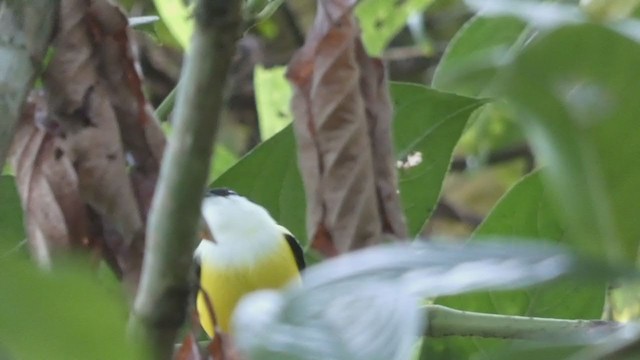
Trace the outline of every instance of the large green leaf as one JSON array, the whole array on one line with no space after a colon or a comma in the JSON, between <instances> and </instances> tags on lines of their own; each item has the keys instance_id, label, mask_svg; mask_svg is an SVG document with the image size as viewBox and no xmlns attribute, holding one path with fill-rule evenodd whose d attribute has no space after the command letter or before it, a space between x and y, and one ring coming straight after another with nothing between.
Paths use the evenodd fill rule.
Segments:
<instances>
[{"instance_id":1,"label":"large green leaf","mask_svg":"<svg viewBox=\"0 0 640 360\"><path fill-rule=\"evenodd\" d=\"M11 259L0 262L0 349L14 359L137 359L141 355L133 344L125 339L127 309L119 294L110 293L101 288L87 267L73 268L47 273L41 271L28 262Z\"/></svg>"},{"instance_id":2,"label":"large green leaf","mask_svg":"<svg viewBox=\"0 0 640 360\"><path fill-rule=\"evenodd\" d=\"M504 94L515 107L538 158L548 165L547 178L568 226L569 238L577 248L592 255L604 257L611 261L636 261L640 236L640 222L635 218L640 212L640 192L637 187L640 176L640 158L638 150L640 133L637 129L640 112L637 96L640 91L640 84L637 80L637 65L640 61L640 44L603 26L592 24L583 24L562 27L541 36L520 54L504 73Z\"/></svg>"},{"instance_id":3,"label":"large green leaf","mask_svg":"<svg viewBox=\"0 0 640 360\"><path fill-rule=\"evenodd\" d=\"M450 161L453 149L459 138L469 116L483 101L435 91L422 86L405 84L392 84L391 91L396 110L395 120L393 124L397 158L404 161L410 156L421 158L419 164L400 170L400 190L411 234L416 235L424 225L435 207ZM287 227L305 243L305 196L297 165L296 148L290 125L266 141L242 159L228 171L214 181L213 186L226 186L234 189L267 208L277 220Z\"/></svg>"},{"instance_id":4,"label":"large green leaf","mask_svg":"<svg viewBox=\"0 0 640 360\"><path fill-rule=\"evenodd\" d=\"M434 0L412 0L400 1L378 0L364 0L359 3L356 11L362 30L362 39L369 54L380 56L394 36L402 29L411 14L423 12Z\"/></svg>"},{"instance_id":5,"label":"large green leaf","mask_svg":"<svg viewBox=\"0 0 640 360\"><path fill-rule=\"evenodd\" d=\"M438 303L462 310L512 315L573 319L591 319L600 317L604 300L604 284L599 280L589 284L565 281L558 283L547 284L520 291L482 293L438 299ZM541 171L536 171L515 184L502 198L474 233L473 242L481 242L487 239L493 240L498 236L505 236L504 239L516 240L524 238L549 240L562 242L565 237L564 227L556 215L554 206L543 183ZM493 340L447 339L427 340L431 347L429 351L435 352L438 346L451 346L469 355L478 352L484 353L501 347L513 345L513 341Z\"/></svg>"},{"instance_id":6,"label":"large green leaf","mask_svg":"<svg viewBox=\"0 0 640 360\"><path fill-rule=\"evenodd\" d=\"M450 42L435 71L432 86L438 89L468 96L478 96L490 92L494 79L499 73L500 65L515 55L522 47L530 32L523 21L510 17L485 17L478 15L469 20L456 34ZM522 142L522 136L516 123L500 103L494 102L487 105L473 115L470 121L471 125L466 131L458 148L472 156L477 156L478 163L482 163L482 157L490 151Z\"/></svg>"},{"instance_id":7,"label":"large green leaf","mask_svg":"<svg viewBox=\"0 0 640 360\"><path fill-rule=\"evenodd\" d=\"M21 203L18 195L13 176L4 175L0 177L0 259L9 252L13 251L25 238L24 226L23 224Z\"/></svg>"},{"instance_id":8,"label":"large green leaf","mask_svg":"<svg viewBox=\"0 0 640 360\"><path fill-rule=\"evenodd\" d=\"M288 126L253 150L237 163L213 182L212 186L221 187L229 187L267 208L270 212L282 225L286 227L304 244L306 243L305 218L305 195L297 165L296 147L291 126Z\"/></svg>"},{"instance_id":9,"label":"large green leaf","mask_svg":"<svg viewBox=\"0 0 640 360\"><path fill-rule=\"evenodd\" d=\"M439 197L443 181L449 166L454 148L460 137L469 117L485 101L436 91L423 86L406 84L394 84L391 89L396 110L394 129L394 138L397 156L405 165L399 171L399 187L410 234L416 236L424 226L434 209ZM412 159L419 161L417 165L411 165Z\"/></svg>"},{"instance_id":10,"label":"large green leaf","mask_svg":"<svg viewBox=\"0 0 640 360\"><path fill-rule=\"evenodd\" d=\"M517 183L503 196L474 233L475 240L488 235L503 235L558 240L562 238L564 231L556 216L553 208L547 197L547 193L542 182L540 169L524 177Z\"/></svg>"},{"instance_id":11,"label":"large green leaf","mask_svg":"<svg viewBox=\"0 0 640 360\"><path fill-rule=\"evenodd\" d=\"M512 17L497 17L491 18L476 16L466 23L453 37L437 67L432 82L433 87L441 90L453 92L469 96L476 96L481 94L485 88L491 84L492 79L496 74L498 64L510 58L521 46L528 33L525 23ZM474 76L467 76L472 72Z\"/></svg>"}]
</instances>

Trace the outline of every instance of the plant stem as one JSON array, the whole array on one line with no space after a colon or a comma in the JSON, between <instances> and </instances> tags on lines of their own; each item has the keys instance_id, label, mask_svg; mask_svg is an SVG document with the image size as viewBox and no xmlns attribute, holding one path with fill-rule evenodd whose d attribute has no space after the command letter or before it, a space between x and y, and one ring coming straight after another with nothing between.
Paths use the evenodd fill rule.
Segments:
<instances>
[{"instance_id":1,"label":"plant stem","mask_svg":"<svg viewBox=\"0 0 640 360\"><path fill-rule=\"evenodd\" d=\"M166 121L169 115L173 109L175 104L176 92L177 87L176 85L164 99L155 111L155 115L160 122Z\"/></svg>"},{"instance_id":2,"label":"plant stem","mask_svg":"<svg viewBox=\"0 0 640 360\"><path fill-rule=\"evenodd\" d=\"M33 0L29 1L12 1L4 2L0 11L0 31L3 35L0 39L0 90L0 113L2 117L0 121L0 172L4 165L17 123L21 115L24 102L37 77L51 39L58 5L58 0Z\"/></svg>"},{"instance_id":3,"label":"plant stem","mask_svg":"<svg viewBox=\"0 0 640 360\"><path fill-rule=\"evenodd\" d=\"M616 330L621 326L617 323L598 320L572 320L499 315L462 311L438 305L427 305L425 309L427 313L427 327L425 331L425 336L432 337L459 336L474 336L488 338L495 338L550 341L561 339L573 339L579 341L596 336L609 333Z\"/></svg>"},{"instance_id":4,"label":"plant stem","mask_svg":"<svg viewBox=\"0 0 640 360\"><path fill-rule=\"evenodd\" d=\"M194 12L196 25L179 83L174 111L174 131L165 155L155 196L150 211L143 271L130 322L130 330L148 342L154 359L171 359L173 347L179 329L185 320L190 288L188 284L200 215L200 206L206 183L227 75L238 37L241 21L239 0L198 0Z\"/></svg>"}]
</instances>

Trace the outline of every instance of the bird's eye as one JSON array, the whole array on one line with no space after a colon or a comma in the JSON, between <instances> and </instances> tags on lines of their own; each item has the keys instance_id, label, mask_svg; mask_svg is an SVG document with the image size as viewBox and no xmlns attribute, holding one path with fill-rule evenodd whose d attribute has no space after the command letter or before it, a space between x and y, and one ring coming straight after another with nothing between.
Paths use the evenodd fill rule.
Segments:
<instances>
[{"instance_id":1,"label":"bird's eye","mask_svg":"<svg viewBox=\"0 0 640 360\"><path fill-rule=\"evenodd\" d=\"M226 197L232 195L237 195L237 193L230 189L226 188L213 188L208 191L207 196L215 196Z\"/></svg>"}]
</instances>

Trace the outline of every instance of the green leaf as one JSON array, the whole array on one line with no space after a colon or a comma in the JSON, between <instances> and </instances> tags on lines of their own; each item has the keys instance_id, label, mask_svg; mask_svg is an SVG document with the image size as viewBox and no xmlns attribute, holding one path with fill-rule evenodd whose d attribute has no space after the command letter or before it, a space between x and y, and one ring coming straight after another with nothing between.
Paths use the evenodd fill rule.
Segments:
<instances>
[{"instance_id":1,"label":"green leaf","mask_svg":"<svg viewBox=\"0 0 640 360\"><path fill-rule=\"evenodd\" d=\"M4 175L0 177L0 259L15 249L25 238L25 234L22 215L23 213L20 200L15 185L15 181L13 176Z\"/></svg>"},{"instance_id":2,"label":"green leaf","mask_svg":"<svg viewBox=\"0 0 640 360\"><path fill-rule=\"evenodd\" d=\"M485 101L435 91L419 85L399 84L392 84L391 92L396 108L394 124L394 139L396 147L396 155L406 168L399 171L399 182L401 195L411 234L416 235L426 222L436 205L454 148L470 114ZM291 126L287 127L261 144L213 182L213 186L225 186L233 188L268 209L274 217L278 221L306 244L305 217L305 195L297 164L296 147ZM411 167L408 163L420 157L420 163Z\"/></svg>"},{"instance_id":3,"label":"green leaf","mask_svg":"<svg viewBox=\"0 0 640 360\"><path fill-rule=\"evenodd\" d=\"M297 165L296 147L291 126L287 127L250 152L237 163L213 182L212 186L219 187L223 186L232 188L242 195L267 208L273 217L286 227L300 240L302 244L306 244L305 217L305 195Z\"/></svg>"},{"instance_id":4,"label":"green leaf","mask_svg":"<svg viewBox=\"0 0 640 360\"><path fill-rule=\"evenodd\" d=\"M604 301L605 283L600 279L588 284L583 282L567 281L536 286L526 290L517 291L480 293L439 299L438 303L462 310L512 315L572 319L591 319L600 317ZM483 242L487 240L495 240L496 236L502 236L513 241L504 244L513 246L515 241L525 238L564 241L565 231L556 214L554 205L550 200L548 191L543 184L541 171L535 171L518 182L503 196L483 222L475 232L471 242ZM466 352L466 356L477 352L489 354L515 342L500 340L439 339L430 341L429 351L434 351L435 344L445 344Z\"/></svg>"},{"instance_id":5,"label":"green leaf","mask_svg":"<svg viewBox=\"0 0 640 360\"><path fill-rule=\"evenodd\" d=\"M456 148L456 154L466 156L468 169L478 169L486 165L486 162L491 154L503 151L509 148L513 149L517 147L523 146L526 140L523 135L521 127L515 118L510 107L506 106L503 102L492 102L485 105L470 117L469 124L465 130Z\"/></svg>"},{"instance_id":6,"label":"green leaf","mask_svg":"<svg viewBox=\"0 0 640 360\"><path fill-rule=\"evenodd\" d=\"M442 304L466 310L514 315L568 318L598 318L602 309L604 294L604 283L598 282L590 286L574 283L568 283L540 286L530 290L517 292L476 294L453 299L443 299ZM472 242L482 242L500 235L512 240L527 238L532 239L543 239L561 242L565 240L565 229L557 217L553 203L549 199L549 194L543 185L541 172L537 171L525 177L511 188L496 205L473 235Z\"/></svg>"},{"instance_id":7,"label":"green leaf","mask_svg":"<svg viewBox=\"0 0 640 360\"><path fill-rule=\"evenodd\" d=\"M389 43L398 32L403 28L409 16L413 13L423 12L434 0L412 0L400 1L378 0L366 0L360 2L356 8L356 12L362 31L362 39L369 54L376 56L380 56Z\"/></svg>"},{"instance_id":8,"label":"green leaf","mask_svg":"<svg viewBox=\"0 0 640 360\"><path fill-rule=\"evenodd\" d=\"M640 113L636 96L640 91L636 69L640 59L640 45L608 28L592 24L565 26L540 37L521 53L504 73L504 95L514 104L537 157L549 167L546 173L554 198L558 203L573 245L591 255L604 257L613 262L624 260L630 263L636 261L640 234L640 224L635 215L640 213L640 192L637 187L640 176L640 158L637 147L640 142L640 131L635 131Z\"/></svg>"},{"instance_id":9,"label":"green leaf","mask_svg":"<svg viewBox=\"0 0 640 360\"><path fill-rule=\"evenodd\" d=\"M194 23L192 17L192 9L193 3L190 7L182 0L154 0L154 3L157 10L164 23L171 33L182 47L183 49L187 49L189 46L191 34L193 33Z\"/></svg>"},{"instance_id":10,"label":"green leaf","mask_svg":"<svg viewBox=\"0 0 640 360\"><path fill-rule=\"evenodd\" d=\"M543 183L543 172L539 170L526 176L512 187L501 199L474 233L472 242L481 242L488 238L493 239L496 235L505 236L515 239L524 237L541 239L541 241L565 242L565 226L561 223L549 193ZM605 284L599 281L589 285L581 283L566 283L541 286L523 292L480 294L466 306L459 305L465 309L515 315L566 318L570 319L581 318L599 318L603 305ZM476 301L483 296L487 297L487 302L492 308L475 308Z\"/></svg>"},{"instance_id":11,"label":"green leaf","mask_svg":"<svg viewBox=\"0 0 640 360\"><path fill-rule=\"evenodd\" d=\"M454 148L459 139L471 113L484 104L484 100L474 99L436 91L423 86L406 84L392 84L391 91L396 111L394 123L394 139L397 157L402 163L399 173L399 186L410 235L414 236L419 233L435 208L441 191L443 181L449 167ZM412 161L420 162L412 167Z\"/></svg>"},{"instance_id":12,"label":"green leaf","mask_svg":"<svg viewBox=\"0 0 640 360\"><path fill-rule=\"evenodd\" d=\"M541 177L541 171L537 170L524 177L517 183L503 196L474 233L475 238L483 236L492 235L519 236L535 238L560 239L564 231L561 226L547 197Z\"/></svg>"},{"instance_id":13,"label":"green leaf","mask_svg":"<svg viewBox=\"0 0 640 360\"><path fill-rule=\"evenodd\" d=\"M214 154L213 165L211 166L209 178L213 180L225 172L230 168L238 161L238 157L233 153L226 147L220 144L216 144Z\"/></svg>"},{"instance_id":14,"label":"green leaf","mask_svg":"<svg viewBox=\"0 0 640 360\"><path fill-rule=\"evenodd\" d=\"M485 88L491 84L493 78L496 74L498 64L508 59L520 48L521 44L528 33L526 26L522 21L511 17L500 17L490 18L479 16L475 16L462 27L451 40L435 71L432 83L433 87L440 90L453 92L468 96L479 96Z\"/></svg>"},{"instance_id":15,"label":"green leaf","mask_svg":"<svg viewBox=\"0 0 640 360\"><path fill-rule=\"evenodd\" d=\"M10 260L0 262L0 332L0 349L16 359L133 359L140 358L140 350L127 340L125 335L127 310L120 297L101 288L90 274L90 269L76 266L47 273L35 268L29 262Z\"/></svg>"},{"instance_id":16,"label":"green leaf","mask_svg":"<svg viewBox=\"0 0 640 360\"><path fill-rule=\"evenodd\" d=\"M254 73L254 79L256 103L259 116L260 133L262 140L266 140L287 126L292 120L292 116L289 104L292 94L292 89L285 77L286 67L277 67L266 69L261 66L256 66Z\"/></svg>"},{"instance_id":17,"label":"green leaf","mask_svg":"<svg viewBox=\"0 0 640 360\"><path fill-rule=\"evenodd\" d=\"M153 23L153 28L155 37L162 45L172 47L178 49L183 49L183 45L180 43L169 29L163 20ZM165 117L157 116L162 122Z\"/></svg>"}]
</instances>

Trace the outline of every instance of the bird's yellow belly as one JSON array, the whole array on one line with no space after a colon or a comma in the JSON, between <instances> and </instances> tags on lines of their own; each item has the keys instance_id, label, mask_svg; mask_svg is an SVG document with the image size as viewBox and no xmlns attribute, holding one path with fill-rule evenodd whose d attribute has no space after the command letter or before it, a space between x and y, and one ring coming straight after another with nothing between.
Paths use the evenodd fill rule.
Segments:
<instances>
[{"instance_id":1,"label":"bird's yellow belly","mask_svg":"<svg viewBox=\"0 0 640 360\"><path fill-rule=\"evenodd\" d=\"M251 292L262 289L273 289L280 288L292 281L300 281L300 275L294 258L287 244L283 240L281 248L271 254L266 254L252 265L216 267L214 263L201 267L201 286L211 299L218 323L219 328L225 332L229 332L231 318L237 304L242 297ZM197 308L202 326L211 338L214 334L214 327L212 319L209 313L205 298L201 291L198 295L197 302Z\"/></svg>"}]
</instances>

